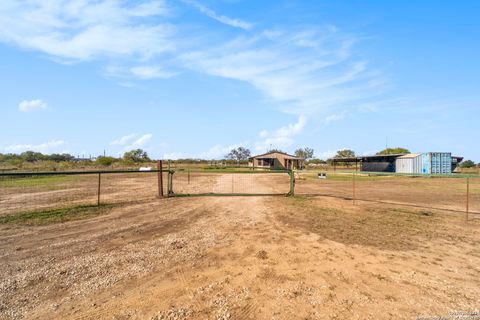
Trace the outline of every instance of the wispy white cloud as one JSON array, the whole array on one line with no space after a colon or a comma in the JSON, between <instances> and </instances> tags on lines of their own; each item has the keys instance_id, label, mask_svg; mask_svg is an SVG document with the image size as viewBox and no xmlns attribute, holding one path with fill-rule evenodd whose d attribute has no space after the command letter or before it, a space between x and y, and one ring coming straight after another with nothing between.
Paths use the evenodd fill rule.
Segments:
<instances>
[{"instance_id":1,"label":"wispy white cloud","mask_svg":"<svg viewBox=\"0 0 480 320\"><path fill-rule=\"evenodd\" d=\"M244 141L244 142L236 144L226 146L219 144L216 145L212 147L206 151L199 154L197 158L206 159L212 159L216 160L220 159L224 159L227 154L233 149L240 147L246 147L250 146L248 141Z\"/></svg>"},{"instance_id":2,"label":"wispy white cloud","mask_svg":"<svg viewBox=\"0 0 480 320\"><path fill-rule=\"evenodd\" d=\"M324 122L324 123L328 125L329 124L333 122L338 121L344 119L348 115L347 111L341 111L343 112L332 114L331 114L325 117Z\"/></svg>"},{"instance_id":3,"label":"wispy white cloud","mask_svg":"<svg viewBox=\"0 0 480 320\"><path fill-rule=\"evenodd\" d=\"M331 150L326 150L328 151L323 151L315 152L315 157L319 158L320 159L325 160L334 157L336 155L337 151Z\"/></svg>"},{"instance_id":4,"label":"wispy white cloud","mask_svg":"<svg viewBox=\"0 0 480 320\"><path fill-rule=\"evenodd\" d=\"M173 153L169 153L163 154L162 159L167 160L176 160L184 158L190 158L189 156L181 152L171 152Z\"/></svg>"},{"instance_id":5,"label":"wispy white cloud","mask_svg":"<svg viewBox=\"0 0 480 320\"><path fill-rule=\"evenodd\" d=\"M165 79L170 78L176 75L176 72L168 71L164 68L158 65L141 65L137 66L130 67L120 66L108 66L104 69L107 76L127 79L136 78L144 80L157 79Z\"/></svg>"},{"instance_id":6,"label":"wispy white cloud","mask_svg":"<svg viewBox=\"0 0 480 320\"><path fill-rule=\"evenodd\" d=\"M121 137L111 142L110 145L115 146L122 146L124 151L141 148L145 147L148 143L153 137L153 134L150 133L146 134L140 136L134 133L133 133ZM159 146L161 147L165 147L167 145L163 143L162 142Z\"/></svg>"},{"instance_id":7,"label":"wispy white cloud","mask_svg":"<svg viewBox=\"0 0 480 320\"><path fill-rule=\"evenodd\" d=\"M124 148L129 149L135 149L144 147L152 138L153 136L153 134L149 133L150 134L145 134L140 137L134 141L129 145L128 145Z\"/></svg>"},{"instance_id":8,"label":"wispy white cloud","mask_svg":"<svg viewBox=\"0 0 480 320\"><path fill-rule=\"evenodd\" d=\"M175 28L170 24L163 22L152 22L151 17L160 17L169 13L164 1L143 1L138 4L133 4L129 2L106 0L93 1L89 0L70 1L66 0L51 1L33 0L27 1L3 0L0 4L0 40L15 44L25 49L38 50L58 59L65 59L69 61L80 61L89 60L100 57L117 57L126 56L133 58L143 59L166 52L172 49L171 36Z\"/></svg>"},{"instance_id":9,"label":"wispy white cloud","mask_svg":"<svg viewBox=\"0 0 480 320\"><path fill-rule=\"evenodd\" d=\"M20 102L18 107L20 112L28 112L44 110L47 108L47 103L40 99L36 99L32 100L24 100Z\"/></svg>"},{"instance_id":10,"label":"wispy white cloud","mask_svg":"<svg viewBox=\"0 0 480 320\"><path fill-rule=\"evenodd\" d=\"M47 153L58 152L59 150L64 148L67 143L63 140L52 140L47 142L35 145L33 144L16 144L8 145L3 148L5 153L20 153L26 151L34 151L38 152Z\"/></svg>"},{"instance_id":11,"label":"wispy white cloud","mask_svg":"<svg viewBox=\"0 0 480 320\"><path fill-rule=\"evenodd\" d=\"M336 155L338 151L343 150L353 150L352 147L348 146L346 147L339 148L335 150L331 150L321 151L315 152L315 157L319 158L320 159L326 160L330 158L332 158Z\"/></svg>"},{"instance_id":12,"label":"wispy white cloud","mask_svg":"<svg viewBox=\"0 0 480 320\"><path fill-rule=\"evenodd\" d=\"M111 142L110 145L125 145L129 143L135 138L136 134L135 133L131 133L133 134L130 134L123 136L122 137Z\"/></svg>"},{"instance_id":13,"label":"wispy white cloud","mask_svg":"<svg viewBox=\"0 0 480 320\"><path fill-rule=\"evenodd\" d=\"M204 152L200 153L199 158L204 159L215 159L224 158L224 157L231 149L230 147L226 147L219 144L212 147L208 150Z\"/></svg>"},{"instance_id":14,"label":"wispy white cloud","mask_svg":"<svg viewBox=\"0 0 480 320\"><path fill-rule=\"evenodd\" d=\"M307 121L305 115L300 115L296 123L285 126L273 131L269 131L265 130L261 131L259 135L262 140L256 143L255 148L259 151L263 151L267 150L271 148L287 148L294 144L294 137L302 132L305 127Z\"/></svg>"},{"instance_id":15,"label":"wispy white cloud","mask_svg":"<svg viewBox=\"0 0 480 320\"><path fill-rule=\"evenodd\" d=\"M163 68L159 66L137 66L139 67L134 67L130 68L130 72L135 76L142 79L168 78L169 78L175 75L175 73L174 72L170 72L163 70Z\"/></svg>"},{"instance_id":16,"label":"wispy white cloud","mask_svg":"<svg viewBox=\"0 0 480 320\"><path fill-rule=\"evenodd\" d=\"M383 91L384 79L381 73L369 67L366 61L352 57L351 49L357 38L329 30L300 30L287 32L281 31L266 31L256 35L239 37L221 46L214 46L207 49L190 52L181 56L186 66L194 70L208 74L247 82L262 92L265 96L282 105L282 110L289 113L306 115L331 110L340 106L353 108L354 104L377 95Z\"/></svg>"},{"instance_id":17,"label":"wispy white cloud","mask_svg":"<svg viewBox=\"0 0 480 320\"><path fill-rule=\"evenodd\" d=\"M246 30L253 28L253 24L236 18L232 18L219 14L205 6L196 1L192 0L183 0L181 1L194 7L207 16L217 21L230 26Z\"/></svg>"}]
</instances>

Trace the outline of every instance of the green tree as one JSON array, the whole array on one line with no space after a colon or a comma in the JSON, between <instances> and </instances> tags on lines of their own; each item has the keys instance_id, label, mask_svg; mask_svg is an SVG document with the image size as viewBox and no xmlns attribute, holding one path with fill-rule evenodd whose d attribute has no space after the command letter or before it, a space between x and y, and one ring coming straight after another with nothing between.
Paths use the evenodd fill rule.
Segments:
<instances>
[{"instance_id":1,"label":"green tree","mask_svg":"<svg viewBox=\"0 0 480 320\"><path fill-rule=\"evenodd\" d=\"M141 149L136 149L124 153L123 158L126 162L134 162L134 163L138 162L142 162L151 161L146 151L145 151Z\"/></svg>"},{"instance_id":2,"label":"green tree","mask_svg":"<svg viewBox=\"0 0 480 320\"><path fill-rule=\"evenodd\" d=\"M295 156L306 160L311 159L312 159L314 155L314 151L312 148L306 147L304 148L300 148L296 150L295 151Z\"/></svg>"},{"instance_id":3,"label":"green tree","mask_svg":"<svg viewBox=\"0 0 480 320\"><path fill-rule=\"evenodd\" d=\"M113 157L107 156L99 156L98 158L97 156L96 162L101 165L105 166L109 166L113 164L113 163L117 161L117 159Z\"/></svg>"},{"instance_id":4,"label":"green tree","mask_svg":"<svg viewBox=\"0 0 480 320\"><path fill-rule=\"evenodd\" d=\"M322 159L317 158L313 158L309 160L308 159L308 164L327 164L327 161L326 161Z\"/></svg>"},{"instance_id":5,"label":"green tree","mask_svg":"<svg viewBox=\"0 0 480 320\"><path fill-rule=\"evenodd\" d=\"M356 156L354 151L349 149L346 149L342 150L338 150L334 158L337 159L348 158L352 158ZM337 162L337 164L341 165L350 166L350 163L348 162Z\"/></svg>"},{"instance_id":6,"label":"green tree","mask_svg":"<svg viewBox=\"0 0 480 320\"><path fill-rule=\"evenodd\" d=\"M276 152L281 153L285 153L285 152L281 150L276 148L273 148L269 150L268 149L267 153L272 153Z\"/></svg>"},{"instance_id":7,"label":"green tree","mask_svg":"<svg viewBox=\"0 0 480 320\"><path fill-rule=\"evenodd\" d=\"M378 152L377 151L377 155L382 155L399 154L407 154L411 152L409 150L405 148L398 147L396 148L387 148Z\"/></svg>"},{"instance_id":8,"label":"green tree","mask_svg":"<svg viewBox=\"0 0 480 320\"><path fill-rule=\"evenodd\" d=\"M61 154L53 154L44 156L45 158L45 159L57 162L66 162L71 161L75 158L72 155L65 153Z\"/></svg>"},{"instance_id":9,"label":"green tree","mask_svg":"<svg viewBox=\"0 0 480 320\"><path fill-rule=\"evenodd\" d=\"M242 161L248 160L249 157L250 159L251 154L250 150L246 148L242 147L238 147L233 149L226 155L226 158L232 160L236 160L238 164L239 163Z\"/></svg>"},{"instance_id":10,"label":"green tree","mask_svg":"<svg viewBox=\"0 0 480 320\"><path fill-rule=\"evenodd\" d=\"M21 152L20 157L25 161L30 162L34 162L42 160L45 158L43 154L38 152L30 151L26 151L22 153Z\"/></svg>"},{"instance_id":11,"label":"green tree","mask_svg":"<svg viewBox=\"0 0 480 320\"><path fill-rule=\"evenodd\" d=\"M340 150L336 152L335 158L348 158L355 157L355 152L353 150L347 149L343 149L345 150Z\"/></svg>"},{"instance_id":12,"label":"green tree","mask_svg":"<svg viewBox=\"0 0 480 320\"><path fill-rule=\"evenodd\" d=\"M470 168L475 167L475 163L471 160L466 160L462 162L461 161L460 167L463 168Z\"/></svg>"}]
</instances>

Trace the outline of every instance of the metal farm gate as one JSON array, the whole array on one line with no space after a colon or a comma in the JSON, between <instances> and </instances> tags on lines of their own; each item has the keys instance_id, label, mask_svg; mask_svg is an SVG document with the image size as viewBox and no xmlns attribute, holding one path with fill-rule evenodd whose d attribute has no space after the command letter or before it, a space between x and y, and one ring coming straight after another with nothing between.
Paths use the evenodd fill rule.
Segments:
<instances>
[{"instance_id":1,"label":"metal farm gate","mask_svg":"<svg viewBox=\"0 0 480 320\"><path fill-rule=\"evenodd\" d=\"M212 195L231 196L290 195L294 195L295 178L293 172L289 170L272 170L248 168L224 168L220 169L199 170L183 169L169 170L167 185L168 185L168 192L167 196L201 196Z\"/></svg>"}]
</instances>

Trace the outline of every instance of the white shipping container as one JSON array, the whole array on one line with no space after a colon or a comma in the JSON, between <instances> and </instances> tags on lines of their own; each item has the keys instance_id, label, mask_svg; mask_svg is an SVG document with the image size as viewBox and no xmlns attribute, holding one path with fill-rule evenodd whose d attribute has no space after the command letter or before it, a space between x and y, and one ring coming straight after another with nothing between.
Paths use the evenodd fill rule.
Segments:
<instances>
[{"instance_id":1,"label":"white shipping container","mask_svg":"<svg viewBox=\"0 0 480 320\"><path fill-rule=\"evenodd\" d=\"M421 154L409 154L397 158L396 161L396 172L398 173L411 174L416 174L421 173Z\"/></svg>"}]
</instances>

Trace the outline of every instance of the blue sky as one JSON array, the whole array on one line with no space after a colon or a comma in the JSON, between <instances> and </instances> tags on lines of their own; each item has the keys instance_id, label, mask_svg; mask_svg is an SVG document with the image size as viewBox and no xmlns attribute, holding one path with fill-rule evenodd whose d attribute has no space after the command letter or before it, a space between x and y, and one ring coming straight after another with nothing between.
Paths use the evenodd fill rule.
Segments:
<instances>
[{"instance_id":1,"label":"blue sky","mask_svg":"<svg viewBox=\"0 0 480 320\"><path fill-rule=\"evenodd\" d=\"M0 153L34 150L48 153L67 152L77 155L98 155L104 153L117 156L132 148L144 148L154 158L173 158L185 157L220 158L235 146L247 146L254 153L263 152L271 146L292 152L298 147L311 146L319 158L331 157L338 149L351 148L358 154L371 154L386 147L404 146L414 152L447 151L480 162L480 77L480 19L480 1L324 1L162 0L128 1L114 0L2 0L0 5L0 104L2 119L0 129Z\"/></svg>"}]
</instances>

